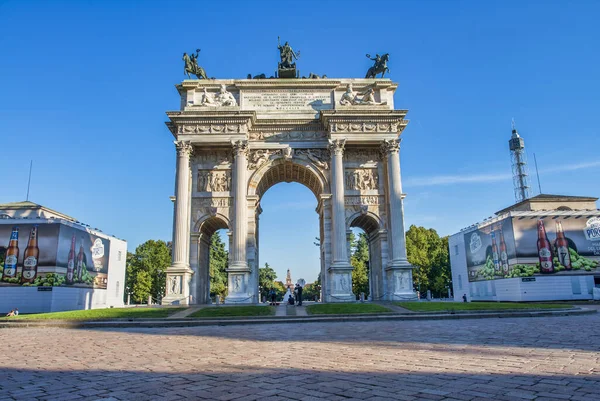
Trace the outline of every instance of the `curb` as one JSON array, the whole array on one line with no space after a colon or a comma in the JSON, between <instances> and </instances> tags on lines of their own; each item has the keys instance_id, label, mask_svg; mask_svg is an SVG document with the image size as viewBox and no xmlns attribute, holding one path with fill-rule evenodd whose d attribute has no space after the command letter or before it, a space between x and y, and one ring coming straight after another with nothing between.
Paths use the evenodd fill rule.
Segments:
<instances>
[{"instance_id":1,"label":"curb","mask_svg":"<svg viewBox=\"0 0 600 401\"><path fill-rule=\"evenodd\" d=\"M0 328L26 328L49 327L95 329L110 328L151 328L174 327L191 327L237 325L263 324L300 323L354 322L382 321L441 320L468 319L497 318L546 317L581 315L597 314L596 310L579 308L557 310L535 311L470 313L420 314L416 313L406 314L396 314L344 315L280 317L241 318L175 319L135 320L87 321L49 320L44 321L26 320L6 322L0 322Z\"/></svg>"}]
</instances>

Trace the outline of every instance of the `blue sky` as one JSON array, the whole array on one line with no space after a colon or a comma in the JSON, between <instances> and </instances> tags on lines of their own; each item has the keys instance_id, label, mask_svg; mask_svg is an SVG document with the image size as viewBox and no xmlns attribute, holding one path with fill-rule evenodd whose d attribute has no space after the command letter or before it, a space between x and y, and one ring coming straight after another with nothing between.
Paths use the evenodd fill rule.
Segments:
<instances>
[{"instance_id":1,"label":"blue sky","mask_svg":"<svg viewBox=\"0 0 600 401\"><path fill-rule=\"evenodd\" d=\"M406 223L435 228L442 235L451 234L514 202L508 147L511 117L525 140L530 160L536 152L543 193L600 196L598 110L600 103L599 1L340 1L266 2L221 1L166 2L152 1L0 1L0 169L3 173L0 203L25 199L29 161L34 160L30 200L64 212L129 242L130 251L146 239L171 239L175 157L171 135L164 125L165 111L178 109L179 101L174 85L183 79L181 53L201 47L199 62L211 77L243 78L249 73L271 75L277 64L277 35L302 52L298 65L303 75L311 72L336 77L362 77L369 65L364 53L390 52L390 78L399 83L395 106L408 109L411 122L403 135L401 159L404 188ZM261 219L261 265L267 262L284 278L286 268L312 282L319 267L318 250L312 243L319 232L313 193L298 184L278 184L265 194Z\"/></svg>"}]
</instances>

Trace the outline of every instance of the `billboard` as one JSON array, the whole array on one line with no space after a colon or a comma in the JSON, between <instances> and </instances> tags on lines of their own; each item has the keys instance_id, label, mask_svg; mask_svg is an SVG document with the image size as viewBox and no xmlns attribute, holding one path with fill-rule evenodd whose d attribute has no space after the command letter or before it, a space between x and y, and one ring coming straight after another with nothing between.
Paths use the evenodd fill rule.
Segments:
<instances>
[{"instance_id":1,"label":"billboard","mask_svg":"<svg viewBox=\"0 0 600 401\"><path fill-rule=\"evenodd\" d=\"M50 224L22 224L14 225L4 224L0 225L0 286L64 286L94 288L107 288L108 259L110 248L110 241L74 227L57 223Z\"/></svg>"},{"instance_id":2,"label":"billboard","mask_svg":"<svg viewBox=\"0 0 600 401\"><path fill-rule=\"evenodd\" d=\"M547 216L542 218L536 217L515 217L496 222L464 235L469 281L476 281L520 277L531 277L537 275L575 275L600 273L600 217L570 216Z\"/></svg>"}]
</instances>

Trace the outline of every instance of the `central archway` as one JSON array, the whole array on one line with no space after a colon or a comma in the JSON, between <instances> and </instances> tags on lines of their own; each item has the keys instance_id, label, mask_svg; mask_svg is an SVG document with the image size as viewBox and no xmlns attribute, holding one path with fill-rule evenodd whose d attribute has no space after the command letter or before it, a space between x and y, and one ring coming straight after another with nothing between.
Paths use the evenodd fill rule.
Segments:
<instances>
[{"instance_id":1,"label":"central archway","mask_svg":"<svg viewBox=\"0 0 600 401\"><path fill-rule=\"evenodd\" d=\"M324 293L327 287L327 280L326 267L330 261L330 255L327 246L330 242L328 224L331 224L327 204L331 196L329 183L323 171L328 167L326 163L321 163L317 165L309 160L297 158L282 158L269 161L258 167L251 175L248 182L248 192L249 208L253 207L253 213L249 213L248 228L247 256L249 265L253 271L253 284L258 295L259 227L259 217L262 211L260 202L264 194L272 187L277 184L294 182L302 185L309 189L315 196L317 203L316 211L319 217L319 225L321 288ZM320 298L325 299L323 292Z\"/></svg>"}]
</instances>

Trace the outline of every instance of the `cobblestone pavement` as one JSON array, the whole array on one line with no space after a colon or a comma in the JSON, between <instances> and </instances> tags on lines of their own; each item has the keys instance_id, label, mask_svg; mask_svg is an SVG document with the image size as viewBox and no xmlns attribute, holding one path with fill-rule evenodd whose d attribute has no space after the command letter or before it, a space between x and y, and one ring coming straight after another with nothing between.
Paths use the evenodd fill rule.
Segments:
<instances>
[{"instance_id":1,"label":"cobblestone pavement","mask_svg":"<svg viewBox=\"0 0 600 401\"><path fill-rule=\"evenodd\" d=\"M1 331L4 346L0 354L0 399L48 399L161 400L197 399L222 400L496 400L600 400L600 314L583 316L442 321L412 321L284 324L153 329L78 330L57 328L5 329Z\"/></svg>"}]
</instances>

